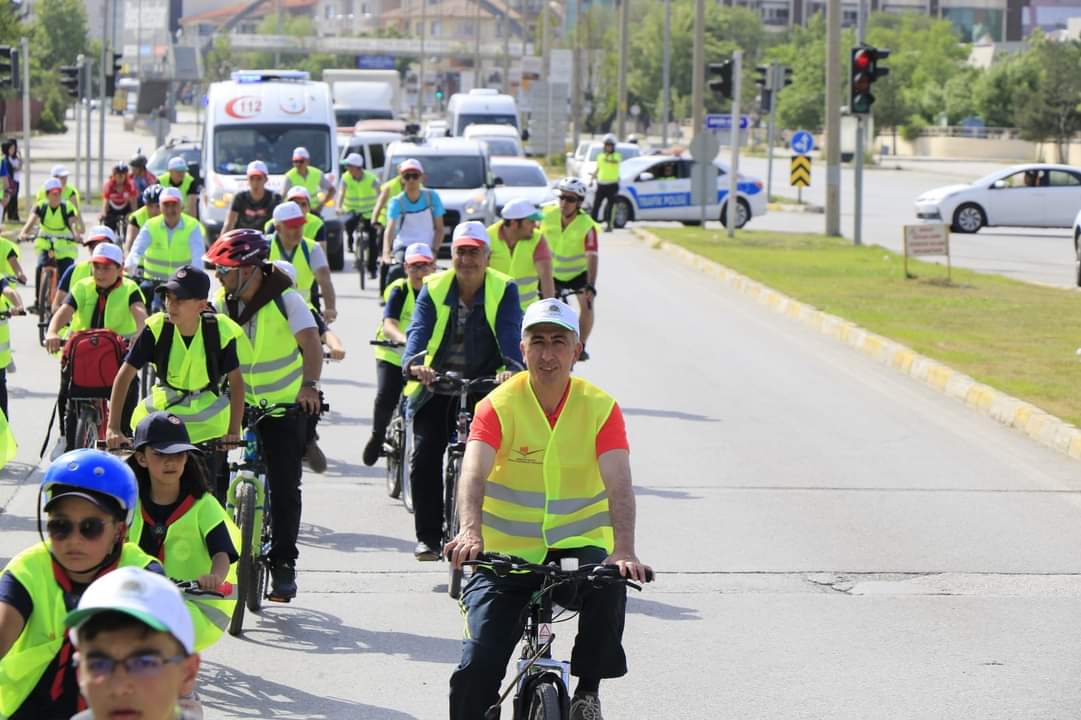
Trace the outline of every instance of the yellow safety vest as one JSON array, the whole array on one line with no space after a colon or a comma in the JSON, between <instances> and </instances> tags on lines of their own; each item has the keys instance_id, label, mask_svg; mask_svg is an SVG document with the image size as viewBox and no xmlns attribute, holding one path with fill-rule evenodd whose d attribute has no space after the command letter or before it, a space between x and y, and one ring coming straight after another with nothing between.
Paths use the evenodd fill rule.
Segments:
<instances>
[{"instance_id":1,"label":"yellow safety vest","mask_svg":"<svg viewBox=\"0 0 1081 720\"><path fill-rule=\"evenodd\" d=\"M378 218L377 223L385 227L387 223L387 214L390 200L400 194L403 190L403 182L399 174L387 181L380 191L386 190L387 194L387 201L382 207Z\"/></svg>"},{"instance_id":2,"label":"yellow safety vest","mask_svg":"<svg viewBox=\"0 0 1081 720\"><path fill-rule=\"evenodd\" d=\"M128 215L129 224L130 224L137 228L141 228L150 219L148 208L144 205ZM122 237L121 240L125 240Z\"/></svg>"},{"instance_id":3,"label":"yellow safety vest","mask_svg":"<svg viewBox=\"0 0 1081 720\"><path fill-rule=\"evenodd\" d=\"M436 321L426 349L423 365L431 367L446 336L452 309L445 302L450 289L456 278L452 269L426 276L425 281L436 312ZM488 267L485 272L484 291L484 306L486 320L494 336L498 339L496 328L496 319L499 306L506 291L507 285L512 282L510 277ZM422 385L413 379L405 385L404 393L405 397L412 397Z\"/></svg>"},{"instance_id":4,"label":"yellow safety vest","mask_svg":"<svg viewBox=\"0 0 1081 720\"><path fill-rule=\"evenodd\" d=\"M597 156L596 167L597 182L605 184L618 183L620 178L620 165L622 161L622 155L618 152L614 152L610 154L602 152Z\"/></svg>"},{"instance_id":5,"label":"yellow safety vest","mask_svg":"<svg viewBox=\"0 0 1081 720\"><path fill-rule=\"evenodd\" d=\"M390 296L393 290L400 287L405 289L405 297L400 316L398 320L399 326L403 333L407 331L415 306L416 292L414 292L409 284L408 278L399 278L386 287L383 296L385 302L389 302ZM375 356L377 360L382 360L400 367L402 363L402 348L396 348L381 346L373 346ZM383 331L383 319L381 318L377 326L376 335L377 340L388 340Z\"/></svg>"},{"instance_id":6,"label":"yellow safety vest","mask_svg":"<svg viewBox=\"0 0 1081 720\"><path fill-rule=\"evenodd\" d=\"M45 209L44 217L40 220L41 231L34 243L34 249L40 252L47 252L50 248L50 241L42 235L54 235L53 246L55 257L59 259L73 259L78 257L78 245L72 238L72 233L64 218L68 207L63 201L55 208L49 207L47 201L38 204Z\"/></svg>"},{"instance_id":7,"label":"yellow safety vest","mask_svg":"<svg viewBox=\"0 0 1081 720\"><path fill-rule=\"evenodd\" d=\"M553 275L556 280L568 281L588 271L585 245L585 238L590 230L599 227L587 213L581 211L567 227L563 229L560 209L554 206L545 210L541 224L541 232L549 244L553 257Z\"/></svg>"},{"instance_id":8,"label":"yellow safety vest","mask_svg":"<svg viewBox=\"0 0 1081 720\"><path fill-rule=\"evenodd\" d=\"M265 400L268 404L295 403L303 378L303 364L301 352L285 314L284 298L296 290L288 289L280 295L281 307L277 300L266 303L250 322L255 329L255 339L249 338L247 332L242 329L237 348L241 368L244 374L247 404L258 405ZM219 288L216 298L219 308L225 308L225 288Z\"/></svg>"},{"instance_id":9,"label":"yellow safety vest","mask_svg":"<svg viewBox=\"0 0 1081 720\"><path fill-rule=\"evenodd\" d=\"M88 278L92 279L93 273L93 265L89 260L77 262L73 267L71 276L69 279L69 294L78 282Z\"/></svg>"},{"instance_id":10,"label":"yellow safety vest","mask_svg":"<svg viewBox=\"0 0 1081 720\"><path fill-rule=\"evenodd\" d=\"M0 321L0 369L5 369L11 364L12 358L12 353L10 341L10 327L8 318ZM8 312L12 307L11 301L5 296L0 293L0 312Z\"/></svg>"},{"instance_id":11,"label":"yellow safety vest","mask_svg":"<svg viewBox=\"0 0 1081 720\"><path fill-rule=\"evenodd\" d=\"M520 304L523 311L539 299L539 277L532 257L543 235L537 227L529 239L517 241L512 251L499 233L504 221L500 220L488 228L491 250L489 267L510 276L518 288Z\"/></svg>"},{"instance_id":12,"label":"yellow safety vest","mask_svg":"<svg viewBox=\"0 0 1081 720\"><path fill-rule=\"evenodd\" d=\"M19 255L17 245L9 239L0 237L0 275L5 276L15 276L14 270L8 258L13 251L16 255L17 260Z\"/></svg>"},{"instance_id":13,"label":"yellow safety vest","mask_svg":"<svg viewBox=\"0 0 1081 720\"><path fill-rule=\"evenodd\" d=\"M146 249L142 259L142 263L146 276L155 280L167 280L180 267L193 262L189 241L199 222L187 213L181 213L180 228L174 229L170 238L169 229L166 225L164 215L160 215L147 221L145 228L150 237L150 244Z\"/></svg>"},{"instance_id":14,"label":"yellow safety vest","mask_svg":"<svg viewBox=\"0 0 1081 720\"><path fill-rule=\"evenodd\" d=\"M138 286L131 279L121 278L119 284L109 290L106 301L103 327L125 338L133 338L136 332L136 323L130 307L130 298L132 293L138 293L139 299L143 299ZM87 277L72 285L70 294L77 305L69 326L69 334L92 328L92 322L98 299L97 285L94 277Z\"/></svg>"},{"instance_id":15,"label":"yellow safety vest","mask_svg":"<svg viewBox=\"0 0 1081 720\"><path fill-rule=\"evenodd\" d=\"M229 395L219 394L208 388L209 382L202 318L190 344L185 344L176 328L171 324L173 336L170 348L166 379L160 377L148 396L139 403L132 415L130 428L134 431L140 421L150 413L161 410L167 410L183 418L192 443L197 443L223 437L228 430L231 409ZM239 325L224 314L216 314L220 340L220 349L224 349L231 341L236 340L238 354L243 343L240 339L244 334ZM165 313L159 312L149 317L145 325L153 335L156 346L161 340L166 321Z\"/></svg>"},{"instance_id":16,"label":"yellow safety vest","mask_svg":"<svg viewBox=\"0 0 1081 720\"><path fill-rule=\"evenodd\" d=\"M549 550L596 546L612 553L614 542L607 495L596 455L596 437L613 409L614 399L586 381L572 376L566 401L553 429L529 384L529 374L518 373L487 396L501 423L502 441L486 484L482 510L482 534L485 551L515 555L534 563L542 562Z\"/></svg>"},{"instance_id":17,"label":"yellow safety vest","mask_svg":"<svg viewBox=\"0 0 1081 720\"><path fill-rule=\"evenodd\" d=\"M174 185L171 179L169 170L157 177L158 184L164 187L178 187L184 199L186 200L195 178L186 171L179 185Z\"/></svg>"},{"instance_id":18,"label":"yellow safety vest","mask_svg":"<svg viewBox=\"0 0 1081 720\"><path fill-rule=\"evenodd\" d=\"M70 610L64 602L65 593L54 577L52 559L46 543L41 542L15 556L5 567L24 588L32 600L33 610L16 642L0 662L0 717L8 717L17 711L35 687L60 650L66 635L64 620ZM146 568L156 560L131 543L124 543L116 567L132 566Z\"/></svg>"},{"instance_id":19,"label":"yellow safety vest","mask_svg":"<svg viewBox=\"0 0 1081 720\"><path fill-rule=\"evenodd\" d=\"M292 168L285 174L285 178L289 181L287 187L299 186L306 188L314 205L321 188L323 173L317 168L309 166L307 177L302 177L296 168Z\"/></svg>"},{"instance_id":20,"label":"yellow safety vest","mask_svg":"<svg viewBox=\"0 0 1081 720\"><path fill-rule=\"evenodd\" d=\"M296 287L303 297L309 298L311 294L311 288L316 278L310 264L310 258L316 244L314 240L304 237L290 255L279 237L275 236L270 249L270 260L285 260L291 263L296 271Z\"/></svg>"},{"instance_id":21,"label":"yellow safety vest","mask_svg":"<svg viewBox=\"0 0 1081 720\"><path fill-rule=\"evenodd\" d=\"M347 170L343 175L343 197L341 201L341 206L344 211L358 213L365 218L369 218L377 200L378 194L377 186L379 181L372 172L364 170L360 179L354 179Z\"/></svg>"},{"instance_id":22,"label":"yellow safety vest","mask_svg":"<svg viewBox=\"0 0 1081 720\"><path fill-rule=\"evenodd\" d=\"M177 580L195 580L211 571L213 563L206 544L206 536L223 521L238 554L241 546L240 531L213 495L207 491L200 499L189 497L178 508L179 516L167 523L165 537L158 555L167 576ZM214 598L207 596L193 596L188 601L199 610L198 614L192 612L195 628L195 651L201 652L218 640L228 626L236 603L237 562L230 565L226 580L234 586L233 591L226 598ZM136 508L135 518L127 536L129 543L140 544L143 533L149 519L140 501Z\"/></svg>"}]
</instances>

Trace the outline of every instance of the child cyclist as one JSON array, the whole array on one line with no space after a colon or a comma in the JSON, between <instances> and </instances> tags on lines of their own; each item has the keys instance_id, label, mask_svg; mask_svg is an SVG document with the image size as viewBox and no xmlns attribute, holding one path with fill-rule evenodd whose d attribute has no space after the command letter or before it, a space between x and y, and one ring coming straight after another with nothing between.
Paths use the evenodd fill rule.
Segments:
<instances>
[{"instance_id":1,"label":"child cyclist","mask_svg":"<svg viewBox=\"0 0 1081 720\"><path fill-rule=\"evenodd\" d=\"M134 475L124 462L104 452L82 448L62 455L46 470L39 489L39 533L43 540L9 560L0 577L0 716L13 720L65 720L86 707L80 696L71 662L73 649L64 632L64 620L91 582L119 567L132 566L162 572L160 563L135 545L124 541L135 512L137 491ZM40 519L42 509L47 514L43 532Z\"/></svg>"},{"instance_id":2,"label":"child cyclist","mask_svg":"<svg viewBox=\"0 0 1081 720\"><path fill-rule=\"evenodd\" d=\"M129 541L137 544L144 552L161 560L167 576L175 580L196 581L203 590L216 590L226 581L235 585L240 533L219 502L208 490L205 466L197 456L202 452L190 443L188 431L182 419L175 414L159 411L147 415L136 427L134 439L135 453L127 460L137 479L139 491L138 507L128 533ZM203 650L218 640L227 626L235 605L235 595L230 592L228 597L199 596L189 599L201 612L194 616L197 650Z\"/></svg>"},{"instance_id":3,"label":"child cyclist","mask_svg":"<svg viewBox=\"0 0 1081 720\"><path fill-rule=\"evenodd\" d=\"M136 717L142 720L195 720L200 715L182 710L177 701L192 692L200 661L195 649L195 631L183 598L175 585L162 577L138 568L126 567L117 570L94 582L83 595L76 609L65 620L74 648L78 683L89 709L71 720L105 720L118 717ZM118 666L123 666L124 672L116 672Z\"/></svg>"}]
</instances>

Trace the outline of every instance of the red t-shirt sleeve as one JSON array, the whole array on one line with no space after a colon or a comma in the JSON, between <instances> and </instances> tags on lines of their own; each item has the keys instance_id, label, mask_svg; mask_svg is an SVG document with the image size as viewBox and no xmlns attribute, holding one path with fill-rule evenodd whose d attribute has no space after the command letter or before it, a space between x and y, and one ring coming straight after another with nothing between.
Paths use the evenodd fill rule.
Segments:
<instances>
[{"instance_id":1,"label":"red t-shirt sleeve","mask_svg":"<svg viewBox=\"0 0 1081 720\"><path fill-rule=\"evenodd\" d=\"M479 440L498 450L502 441L502 432L500 420L489 399L485 398L478 402L475 408L473 420L470 429L469 441Z\"/></svg>"},{"instance_id":2,"label":"red t-shirt sleeve","mask_svg":"<svg viewBox=\"0 0 1081 720\"><path fill-rule=\"evenodd\" d=\"M611 450L629 450L629 444L627 438L624 417L617 402L613 407L608 417L597 436L596 443L596 453L598 457Z\"/></svg>"},{"instance_id":3,"label":"red t-shirt sleeve","mask_svg":"<svg viewBox=\"0 0 1081 720\"><path fill-rule=\"evenodd\" d=\"M533 261L536 262L550 260L552 256L551 251L546 239L542 237L536 247L533 256Z\"/></svg>"},{"instance_id":4,"label":"red t-shirt sleeve","mask_svg":"<svg viewBox=\"0 0 1081 720\"><path fill-rule=\"evenodd\" d=\"M598 253L598 235L595 228L591 228L588 232L585 238L585 248L587 253Z\"/></svg>"}]
</instances>

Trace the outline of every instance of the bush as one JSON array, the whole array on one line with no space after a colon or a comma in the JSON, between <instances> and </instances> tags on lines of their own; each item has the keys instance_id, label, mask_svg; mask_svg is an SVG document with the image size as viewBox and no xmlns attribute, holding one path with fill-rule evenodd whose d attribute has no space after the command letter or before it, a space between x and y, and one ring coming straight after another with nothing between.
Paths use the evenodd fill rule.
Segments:
<instances>
[{"instance_id":1,"label":"bush","mask_svg":"<svg viewBox=\"0 0 1081 720\"><path fill-rule=\"evenodd\" d=\"M922 132L928 125L927 121L922 116L916 115L909 116L908 122L900 128L900 133L903 139L908 142L914 142L921 136Z\"/></svg>"}]
</instances>

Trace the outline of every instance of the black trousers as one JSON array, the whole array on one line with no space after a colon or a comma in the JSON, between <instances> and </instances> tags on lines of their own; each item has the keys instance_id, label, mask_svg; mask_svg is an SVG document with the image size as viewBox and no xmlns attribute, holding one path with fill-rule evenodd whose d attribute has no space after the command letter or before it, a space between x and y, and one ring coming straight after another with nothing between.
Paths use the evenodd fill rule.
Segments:
<instances>
[{"instance_id":1,"label":"black trousers","mask_svg":"<svg viewBox=\"0 0 1081 720\"><path fill-rule=\"evenodd\" d=\"M285 417L269 417L260 422L257 430L266 457L271 498L271 515L273 544L269 554L273 564L295 562L299 554L297 544L301 514L301 493L302 459L312 423L308 416L299 414Z\"/></svg>"},{"instance_id":2,"label":"black trousers","mask_svg":"<svg viewBox=\"0 0 1081 720\"><path fill-rule=\"evenodd\" d=\"M399 404L404 383L401 367L384 360L376 360L377 390L373 408L372 435L380 438L384 437L395 407Z\"/></svg>"},{"instance_id":3,"label":"black trousers","mask_svg":"<svg viewBox=\"0 0 1081 720\"><path fill-rule=\"evenodd\" d=\"M460 663L450 678L450 720L482 720L486 709L497 701L501 682L511 655L521 639L525 618L523 611L532 595L541 585L543 579L531 576L511 575L502 579L484 570L475 573L463 590L461 604L466 619L466 634ZM557 590L553 597L562 606L580 607L578 630L571 657L571 673L578 677L615 678L627 673L626 657L622 646L626 601L626 586L617 584L596 588L585 587L578 597ZM544 562L566 557L577 557L582 564L603 562L607 554L602 548L588 547L573 550L551 551ZM569 625L555 625L557 634Z\"/></svg>"},{"instance_id":4,"label":"black trousers","mask_svg":"<svg viewBox=\"0 0 1081 720\"><path fill-rule=\"evenodd\" d=\"M598 183L594 198L591 215L595 222L601 222L601 213L602 201L604 204L604 208L603 219L607 226L611 226L614 202L618 194L619 186L619 182L615 183Z\"/></svg>"}]
</instances>

